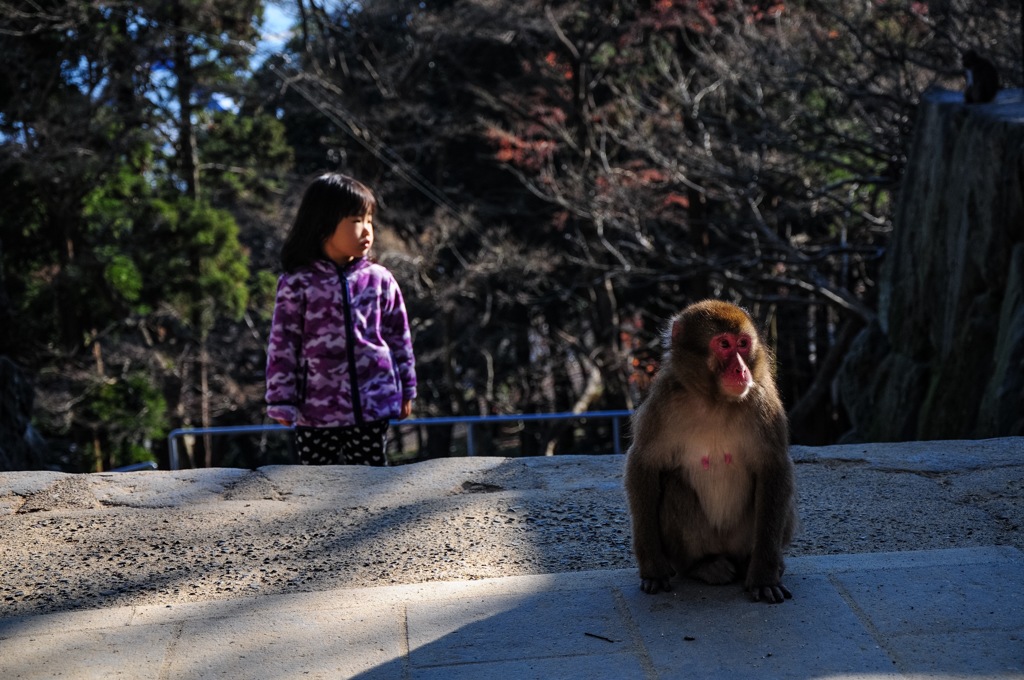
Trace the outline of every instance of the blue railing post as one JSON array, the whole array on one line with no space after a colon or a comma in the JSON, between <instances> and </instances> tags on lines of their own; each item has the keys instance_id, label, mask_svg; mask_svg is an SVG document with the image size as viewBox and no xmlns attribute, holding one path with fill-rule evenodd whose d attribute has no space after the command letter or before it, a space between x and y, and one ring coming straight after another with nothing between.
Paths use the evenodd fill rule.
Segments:
<instances>
[{"instance_id":1,"label":"blue railing post","mask_svg":"<svg viewBox=\"0 0 1024 680\"><path fill-rule=\"evenodd\" d=\"M168 436L169 456L169 463L172 470L180 469L177 439L186 435L219 434L241 434L280 430L289 430L293 428L277 424L261 425L229 426L202 428L179 428L171 431Z\"/></svg>"}]
</instances>

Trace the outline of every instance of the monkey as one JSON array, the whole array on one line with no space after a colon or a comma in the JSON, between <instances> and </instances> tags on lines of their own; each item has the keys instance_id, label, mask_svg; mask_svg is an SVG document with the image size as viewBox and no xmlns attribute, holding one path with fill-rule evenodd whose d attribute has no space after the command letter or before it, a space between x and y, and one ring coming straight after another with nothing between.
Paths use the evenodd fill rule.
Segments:
<instances>
[{"instance_id":1,"label":"monkey","mask_svg":"<svg viewBox=\"0 0 1024 680\"><path fill-rule=\"evenodd\" d=\"M1000 88L998 72L992 62L978 54L974 49L965 51L962 57L962 64L964 69L965 81L964 101L968 104L975 103L987 103L992 101Z\"/></svg>"},{"instance_id":2,"label":"monkey","mask_svg":"<svg viewBox=\"0 0 1024 680\"><path fill-rule=\"evenodd\" d=\"M797 524L793 467L788 450L788 421L774 381L774 359L747 312L725 301L705 300L686 307L670 321L664 358L647 395L632 415L632 441L626 453L624 483L632 525L634 554L639 567L641 589L648 594L671 590L671 576L687 576L715 585L742 581L752 600L778 604L793 595L781 580L784 570L783 550L789 545Z\"/></svg>"}]
</instances>

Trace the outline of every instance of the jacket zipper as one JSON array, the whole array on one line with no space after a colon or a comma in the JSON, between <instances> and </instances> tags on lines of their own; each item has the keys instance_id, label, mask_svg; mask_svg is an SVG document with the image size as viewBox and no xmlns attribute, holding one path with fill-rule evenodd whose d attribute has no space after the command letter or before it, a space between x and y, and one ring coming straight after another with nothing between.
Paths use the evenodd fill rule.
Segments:
<instances>
[{"instance_id":1,"label":"jacket zipper","mask_svg":"<svg viewBox=\"0 0 1024 680\"><path fill-rule=\"evenodd\" d=\"M361 425L364 421L358 380L356 368L355 339L355 332L353 316L351 308L351 294L347 277L339 270L338 274L340 279L344 302L343 308L347 334L346 345L350 375L351 394L353 411L357 423Z\"/></svg>"}]
</instances>

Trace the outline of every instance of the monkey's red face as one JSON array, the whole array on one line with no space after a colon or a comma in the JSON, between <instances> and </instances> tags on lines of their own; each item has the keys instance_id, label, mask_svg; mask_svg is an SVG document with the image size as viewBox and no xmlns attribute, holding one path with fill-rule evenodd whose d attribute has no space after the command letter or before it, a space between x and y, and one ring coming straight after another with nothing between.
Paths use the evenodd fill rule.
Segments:
<instances>
[{"instance_id":1,"label":"monkey's red face","mask_svg":"<svg viewBox=\"0 0 1024 680\"><path fill-rule=\"evenodd\" d=\"M715 335L710 342L710 350L716 361L718 369L717 373L720 389L726 397L736 400L742 400L748 393L754 384L749 364L753 343L752 337L744 333L739 334L726 332Z\"/></svg>"}]
</instances>

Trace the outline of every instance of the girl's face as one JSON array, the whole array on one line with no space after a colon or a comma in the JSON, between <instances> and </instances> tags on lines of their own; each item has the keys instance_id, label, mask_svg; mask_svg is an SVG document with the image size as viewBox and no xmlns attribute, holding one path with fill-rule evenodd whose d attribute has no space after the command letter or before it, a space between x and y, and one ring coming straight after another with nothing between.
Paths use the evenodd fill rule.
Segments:
<instances>
[{"instance_id":1,"label":"girl's face","mask_svg":"<svg viewBox=\"0 0 1024 680\"><path fill-rule=\"evenodd\" d=\"M371 212L363 215L344 217L337 225L332 235L325 240L323 246L324 254L338 265L346 264L356 258L365 257L368 253L373 243L373 217Z\"/></svg>"}]
</instances>

